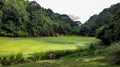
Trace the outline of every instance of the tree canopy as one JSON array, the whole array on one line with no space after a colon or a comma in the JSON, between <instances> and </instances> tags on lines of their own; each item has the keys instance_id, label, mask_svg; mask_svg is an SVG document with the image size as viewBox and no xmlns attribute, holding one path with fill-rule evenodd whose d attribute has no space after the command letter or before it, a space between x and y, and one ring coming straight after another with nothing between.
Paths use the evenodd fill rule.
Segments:
<instances>
[{"instance_id":1,"label":"tree canopy","mask_svg":"<svg viewBox=\"0 0 120 67\"><path fill-rule=\"evenodd\" d=\"M109 24L103 26L97 30L97 36L96 34L97 38L103 39L101 40L105 43L111 43L117 41L119 41L120 39L120 9L119 9L118 9L116 14L114 16L112 20ZM119 7L120 8L120 4Z\"/></svg>"},{"instance_id":2,"label":"tree canopy","mask_svg":"<svg viewBox=\"0 0 120 67\"><path fill-rule=\"evenodd\" d=\"M96 30L99 29L102 26L109 24L110 22L112 22L112 20L114 17L115 14L117 14L118 10L120 9L120 3L112 5L110 8L107 8L103 10L102 12L101 12L97 15L96 14L90 17L90 19L88 21L85 22L85 24L83 24L81 28L80 31L84 31L83 33L81 32L80 33L84 35L88 35L88 36L95 36L96 34ZM84 33L84 34L83 34Z\"/></svg>"},{"instance_id":3,"label":"tree canopy","mask_svg":"<svg viewBox=\"0 0 120 67\"><path fill-rule=\"evenodd\" d=\"M9 36L13 37L24 36L55 36L56 34L73 35L78 35L79 33L79 24L80 24L82 23L78 21L74 21L70 19L68 15L63 14L63 15L56 13L55 13L50 9L46 9L42 7L35 1L30 1L30 2L26 0L0 0L0 36Z\"/></svg>"}]
</instances>

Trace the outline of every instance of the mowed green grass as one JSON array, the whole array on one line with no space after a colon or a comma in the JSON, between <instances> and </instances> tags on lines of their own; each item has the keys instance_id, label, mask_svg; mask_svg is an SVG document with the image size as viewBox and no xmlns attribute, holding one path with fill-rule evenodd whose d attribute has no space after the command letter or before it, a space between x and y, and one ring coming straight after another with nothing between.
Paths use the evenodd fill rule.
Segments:
<instances>
[{"instance_id":1,"label":"mowed green grass","mask_svg":"<svg viewBox=\"0 0 120 67\"><path fill-rule=\"evenodd\" d=\"M19 53L26 54L37 52L44 52L58 50L74 50L78 48L78 47L82 48L89 47L87 46L91 43L93 43L101 41L93 37L89 37L73 36L60 36L58 37L47 37L31 38L14 38L4 37L0 37L0 55L9 54Z\"/></svg>"}]
</instances>

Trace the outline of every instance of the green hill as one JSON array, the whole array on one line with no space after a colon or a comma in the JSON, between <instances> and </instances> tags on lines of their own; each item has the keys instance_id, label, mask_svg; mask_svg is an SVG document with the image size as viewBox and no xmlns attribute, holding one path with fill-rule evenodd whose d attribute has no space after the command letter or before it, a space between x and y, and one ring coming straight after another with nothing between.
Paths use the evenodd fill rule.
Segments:
<instances>
[{"instance_id":1,"label":"green hill","mask_svg":"<svg viewBox=\"0 0 120 67\"><path fill-rule=\"evenodd\" d=\"M56 36L60 34L67 35L78 35L79 31L79 24L81 24L80 22L74 21L69 18L70 17L64 14L63 15L56 13L55 13L50 9L46 9L42 7L35 1L29 1L31 2L24 0L0 0L0 7L1 5L0 10L0 36L6 36L15 37L32 36Z\"/></svg>"}]
</instances>

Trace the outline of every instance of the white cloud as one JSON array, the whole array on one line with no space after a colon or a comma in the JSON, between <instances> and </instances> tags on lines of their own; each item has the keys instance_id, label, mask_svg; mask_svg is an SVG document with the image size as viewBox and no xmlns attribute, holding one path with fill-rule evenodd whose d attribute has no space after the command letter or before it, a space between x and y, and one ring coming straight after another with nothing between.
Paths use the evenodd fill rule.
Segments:
<instances>
[{"instance_id":1,"label":"white cloud","mask_svg":"<svg viewBox=\"0 0 120 67\"><path fill-rule=\"evenodd\" d=\"M89 19L89 17L95 14L97 14L103 10L105 8L110 7L110 5L115 4L119 2L120 2L120 0L34 0L36 1L43 7L47 8L51 8L53 11L58 13L72 15L78 16L81 18L79 20L83 23ZM31 1L33 0L29 0Z\"/></svg>"},{"instance_id":2,"label":"white cloud","mask_svg":"<svg viewBox=\"0 0 120 67\"><path fill-rule=\"evenodd\" d=\"M79 20L80 19L79 16L71 15L68 16L73 20Z\"/></svg>"}]
</instances>

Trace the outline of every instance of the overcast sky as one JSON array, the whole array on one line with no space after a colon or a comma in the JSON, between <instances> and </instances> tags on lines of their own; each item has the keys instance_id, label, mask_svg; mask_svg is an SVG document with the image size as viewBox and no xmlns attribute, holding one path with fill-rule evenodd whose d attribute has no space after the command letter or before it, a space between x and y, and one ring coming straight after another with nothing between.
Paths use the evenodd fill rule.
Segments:
<instances>
[{"instance_id":1,"label":"overcast sky","mask_svg":"<svg viewBox=\"0 0 120 67\"><path fill-rule=\"evenodd\" d=\"M120 3L120 0L34 0L36 1L43 7L45 8L49 8L53 10L55 12L62 14L66 14L72 16L72 18L79 20L83 23L89 19L90 17L91 16L95 14L97 14L103 10L105 8L110 7L110 5L118 3ZM32 1L33 1L33 0L29 0Z\"/></svg>"}]
</instances>

